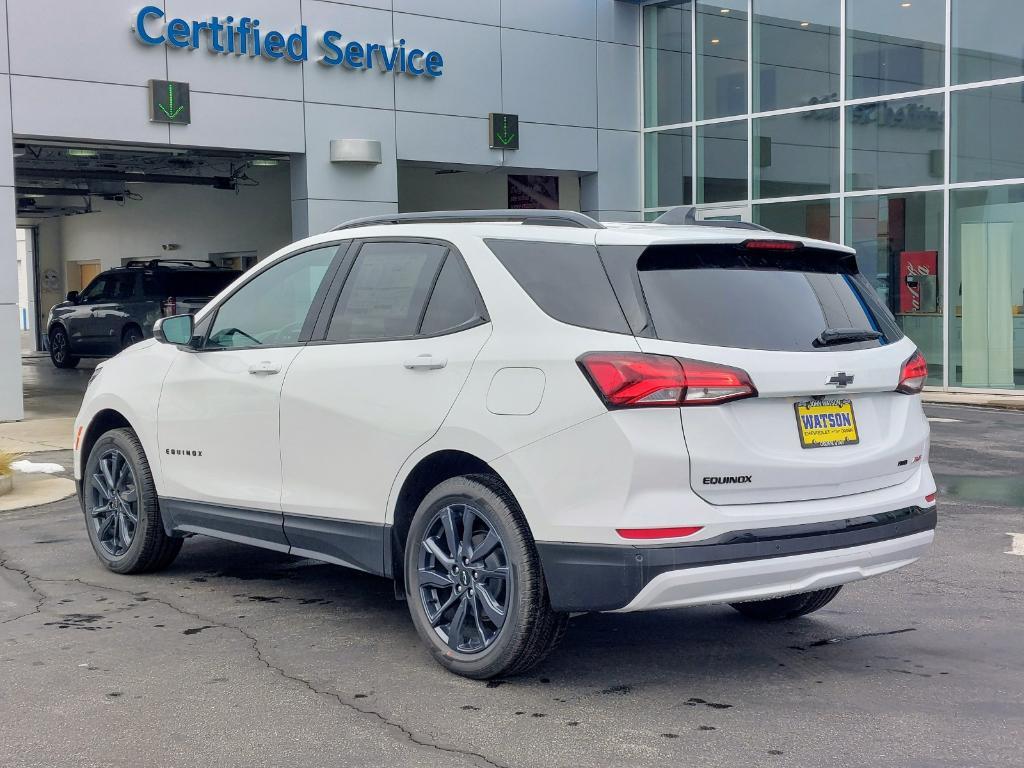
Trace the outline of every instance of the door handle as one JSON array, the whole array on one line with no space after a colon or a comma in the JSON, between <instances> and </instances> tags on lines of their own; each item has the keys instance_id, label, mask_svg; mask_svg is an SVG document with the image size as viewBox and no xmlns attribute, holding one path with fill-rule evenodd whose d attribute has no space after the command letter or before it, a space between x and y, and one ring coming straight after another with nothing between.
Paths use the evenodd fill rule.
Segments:
<instances>
[{"instance_id":1,"label":"door handle","mask_svg":"<svg viewBox=\"0 0 1024 768\"><path fill-rule=\"evenodd\" d=\"M411 370L439 370L445 368L447 364L447 359L435 356L431 354L423 354L404 362L404 368Z\"/></svg>"},{"instance_id":2,"label":"door handle","mask_svg":"<svg viewBox=\"0 0 1024 768\"><path fill-rule=\"evenodd\" d=\"M281 371L281 365L267 360L251 365L248 370L250 374L267 376L279 374Z\"/></svg>"}]
</instances>

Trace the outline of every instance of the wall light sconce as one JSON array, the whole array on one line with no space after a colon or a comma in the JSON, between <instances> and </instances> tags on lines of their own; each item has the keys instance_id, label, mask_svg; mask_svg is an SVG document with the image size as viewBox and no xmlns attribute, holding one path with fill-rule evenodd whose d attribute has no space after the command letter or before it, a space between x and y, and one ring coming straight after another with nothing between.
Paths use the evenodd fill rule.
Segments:
<instances>
[{"instance_id":1,"label":"wall light sconce","mask_svg":"<svg viewBox=\"0 0 1024 768\"><path fill-rule=\"evenodd\" d=\"M330 161L334 163L373 164L378 165L382 163L382 150L381 141L357 139L339 139L330 141Z\"/></svg>"}]
</instances>

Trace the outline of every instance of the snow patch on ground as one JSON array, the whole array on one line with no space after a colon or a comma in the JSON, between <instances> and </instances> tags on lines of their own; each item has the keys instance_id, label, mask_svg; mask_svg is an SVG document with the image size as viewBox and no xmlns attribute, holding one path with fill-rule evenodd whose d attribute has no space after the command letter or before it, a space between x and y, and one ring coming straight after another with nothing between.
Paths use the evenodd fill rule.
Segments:
<instances>
[{"instance_id":1,"label":"snow patch on ground","mask_svg":"<svg viewBox=\"0 0 1024 768\"><path fill-rule=\"evenodd\" d=\"M15 471L26 474L61 474L65 472L64 468L60 465L55 463L39 463L26 460L21 460L12 463L11 466Z\"/></svg>"}]
</instances>

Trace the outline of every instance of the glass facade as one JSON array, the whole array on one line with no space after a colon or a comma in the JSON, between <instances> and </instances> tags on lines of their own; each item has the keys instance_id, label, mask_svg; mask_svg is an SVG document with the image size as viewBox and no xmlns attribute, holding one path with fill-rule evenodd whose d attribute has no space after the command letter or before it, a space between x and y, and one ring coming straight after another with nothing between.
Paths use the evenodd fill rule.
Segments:
<instances>
[{"instance_id":1,"label":"glass facade","mask_svg":"<svg viewBox=\"0 0 1024 768\"><path fill-rule=\"evenodd\" d=\"M1024 142L1018 136L1024 121L1024 1L1014 0L665 0L645 3L643 34L645 220L651 220L673 205L697 205L700 218L744 218L793 235L841 242L855 249L860 268L929 361L929 386L989 390L1024 389Z\"/></svg>"}]
</instances>

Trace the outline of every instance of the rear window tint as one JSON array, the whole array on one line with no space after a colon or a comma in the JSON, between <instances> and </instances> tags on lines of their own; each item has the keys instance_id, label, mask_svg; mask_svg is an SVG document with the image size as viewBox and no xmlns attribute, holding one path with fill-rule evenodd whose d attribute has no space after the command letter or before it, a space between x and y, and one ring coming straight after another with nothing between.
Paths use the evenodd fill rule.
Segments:
<instances>
[{"instance_id":1,"label":"rear window tint","mask_svg":"<svg viewBox=\"0 0 1024 768\"><path fill-rule=\"evenodd\" d=\"M542 310L551 317L567 324L616 333L631 333L594 246L513 240L486 240L487 245L519 284Z\"/></svg>"},{"instance_id":2,"label":"rear window tint","mask_svg":"<svg viewBox=\"0 0 1024 768\"><path fill-rule=\"evenodd\" d=\"M758 253L742 251L733 246L656 246L646 250L636 265L657 338L713 346L783 351L827 351L877 347L903 337L894 320L866 280L857 272L854 257L838 252L808 249L793 253ZM827 329L875 331L883 335L877 340L855 340L823 345L817 339Z\"/></svg>"}]
</instances>

